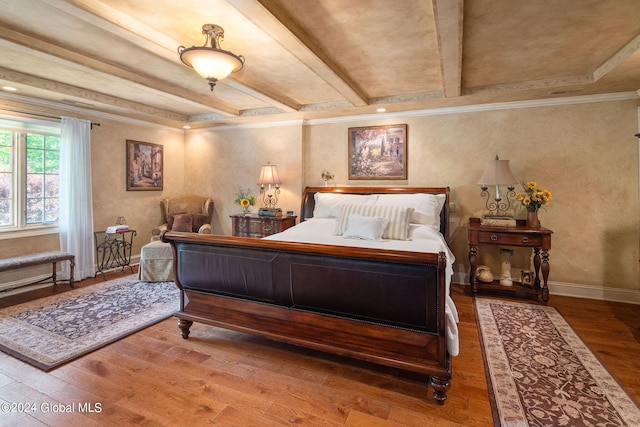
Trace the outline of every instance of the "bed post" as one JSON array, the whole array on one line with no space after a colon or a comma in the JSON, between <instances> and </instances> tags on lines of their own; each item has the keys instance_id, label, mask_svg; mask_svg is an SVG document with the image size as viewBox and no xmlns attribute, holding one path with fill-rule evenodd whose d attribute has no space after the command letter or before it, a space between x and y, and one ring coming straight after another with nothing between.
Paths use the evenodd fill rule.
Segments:
<instances>
[{"instance_id":1,"label":"bed post","mask_svg":"<svg viewBox=\"0 0 640 427\"><path fill-rule=\"evenodd\" d=\"M445 379L435 376L431 376L430 381L430 385L434 388L434 392L433 396L436 401L436 403L440 405L444 405L446 398L446 393L450 387L451 384L449 379Z\"/></svg>"}]
</instances>

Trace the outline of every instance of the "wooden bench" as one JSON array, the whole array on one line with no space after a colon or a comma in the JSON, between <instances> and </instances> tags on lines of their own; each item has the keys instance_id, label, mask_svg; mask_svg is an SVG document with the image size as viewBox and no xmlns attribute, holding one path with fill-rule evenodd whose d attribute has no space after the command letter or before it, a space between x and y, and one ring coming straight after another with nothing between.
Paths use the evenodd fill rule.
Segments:
<instances>
[{"instance_id":1,"label":"wooden bench","mask_svg":"<svg viewBox=\"0 0 640 427\"><path fill-rule=\"evenodd\" d=\"M70 276L68 281L64 280L74 289L74 277L75 255L61 251L51 251L45 252L21 255L0 259L0 272L5 272L13 270L36 266L51 263L53 267L51 276L29 285L43 282L50 280L56 286L58 282L57 277L57 262L70 261Z\"/></svg>"}]
</instances>

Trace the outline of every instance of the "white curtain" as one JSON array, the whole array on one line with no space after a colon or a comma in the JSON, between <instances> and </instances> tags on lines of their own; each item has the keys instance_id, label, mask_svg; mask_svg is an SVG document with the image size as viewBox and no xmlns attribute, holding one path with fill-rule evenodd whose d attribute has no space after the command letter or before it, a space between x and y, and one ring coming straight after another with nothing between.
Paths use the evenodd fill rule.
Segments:
<instances>
[{"instance_id":1,"label":"white curtain","mask_svg":"<svg viewBox=\"0 0 640 427\"><path fill-rule=\"evenodd\" d=\"M90 132L91 125L90 121L62 116L60 156L59 225L61 250L75 255L74 281L95 276L94 255L93 224ZM69 273L67 263L63 263L63 276L68 277Z\"/></svg>"}]
</instances>

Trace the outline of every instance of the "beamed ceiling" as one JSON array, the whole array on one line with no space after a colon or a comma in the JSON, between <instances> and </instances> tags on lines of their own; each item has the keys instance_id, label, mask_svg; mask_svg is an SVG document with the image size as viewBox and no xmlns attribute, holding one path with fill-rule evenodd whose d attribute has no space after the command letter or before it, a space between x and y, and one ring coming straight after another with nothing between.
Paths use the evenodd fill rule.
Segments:
<instances>
[{"instance_id":1,"label":"beamed ceiling","mask_svg":"<svg viewBox=\"0 0 640 427\"><path fill-rule=\"evenodd\" d=\"M374 114L379 107L394 112L505 102L636 91L640 88L640 0L191 0L0 0L0 84L18 88L17 93L0 92L0 97L41 100L49 105L59 103L179 127L202 128L226 124L322 118ZM207 23L219 24L226 30L222 48L247 58L244 69L219 82L212 93L205 80L179 61L178 46L203 46L201 27Z\"/></svg>"}]
</instances>

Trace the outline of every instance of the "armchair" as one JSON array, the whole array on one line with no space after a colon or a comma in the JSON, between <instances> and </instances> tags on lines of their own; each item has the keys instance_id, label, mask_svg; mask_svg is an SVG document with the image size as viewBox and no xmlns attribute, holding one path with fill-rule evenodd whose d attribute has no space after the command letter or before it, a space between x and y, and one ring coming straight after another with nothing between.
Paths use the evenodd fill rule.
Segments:
<instances>
[{"instance_id":1,"label":"armchair","mask_svg":"<svg viewBox=\"0 0 640 427\"><path fill-rule=\"evenodd\" d=\"M158 240L161 232L172 229L178 231L185 231L196 232L202 234L211 234L211 226L214 204L211 198L195 195L184 195L164 199L160 202L162 225L152 228L152 240Z\"/></svg>"}]
</instances>

